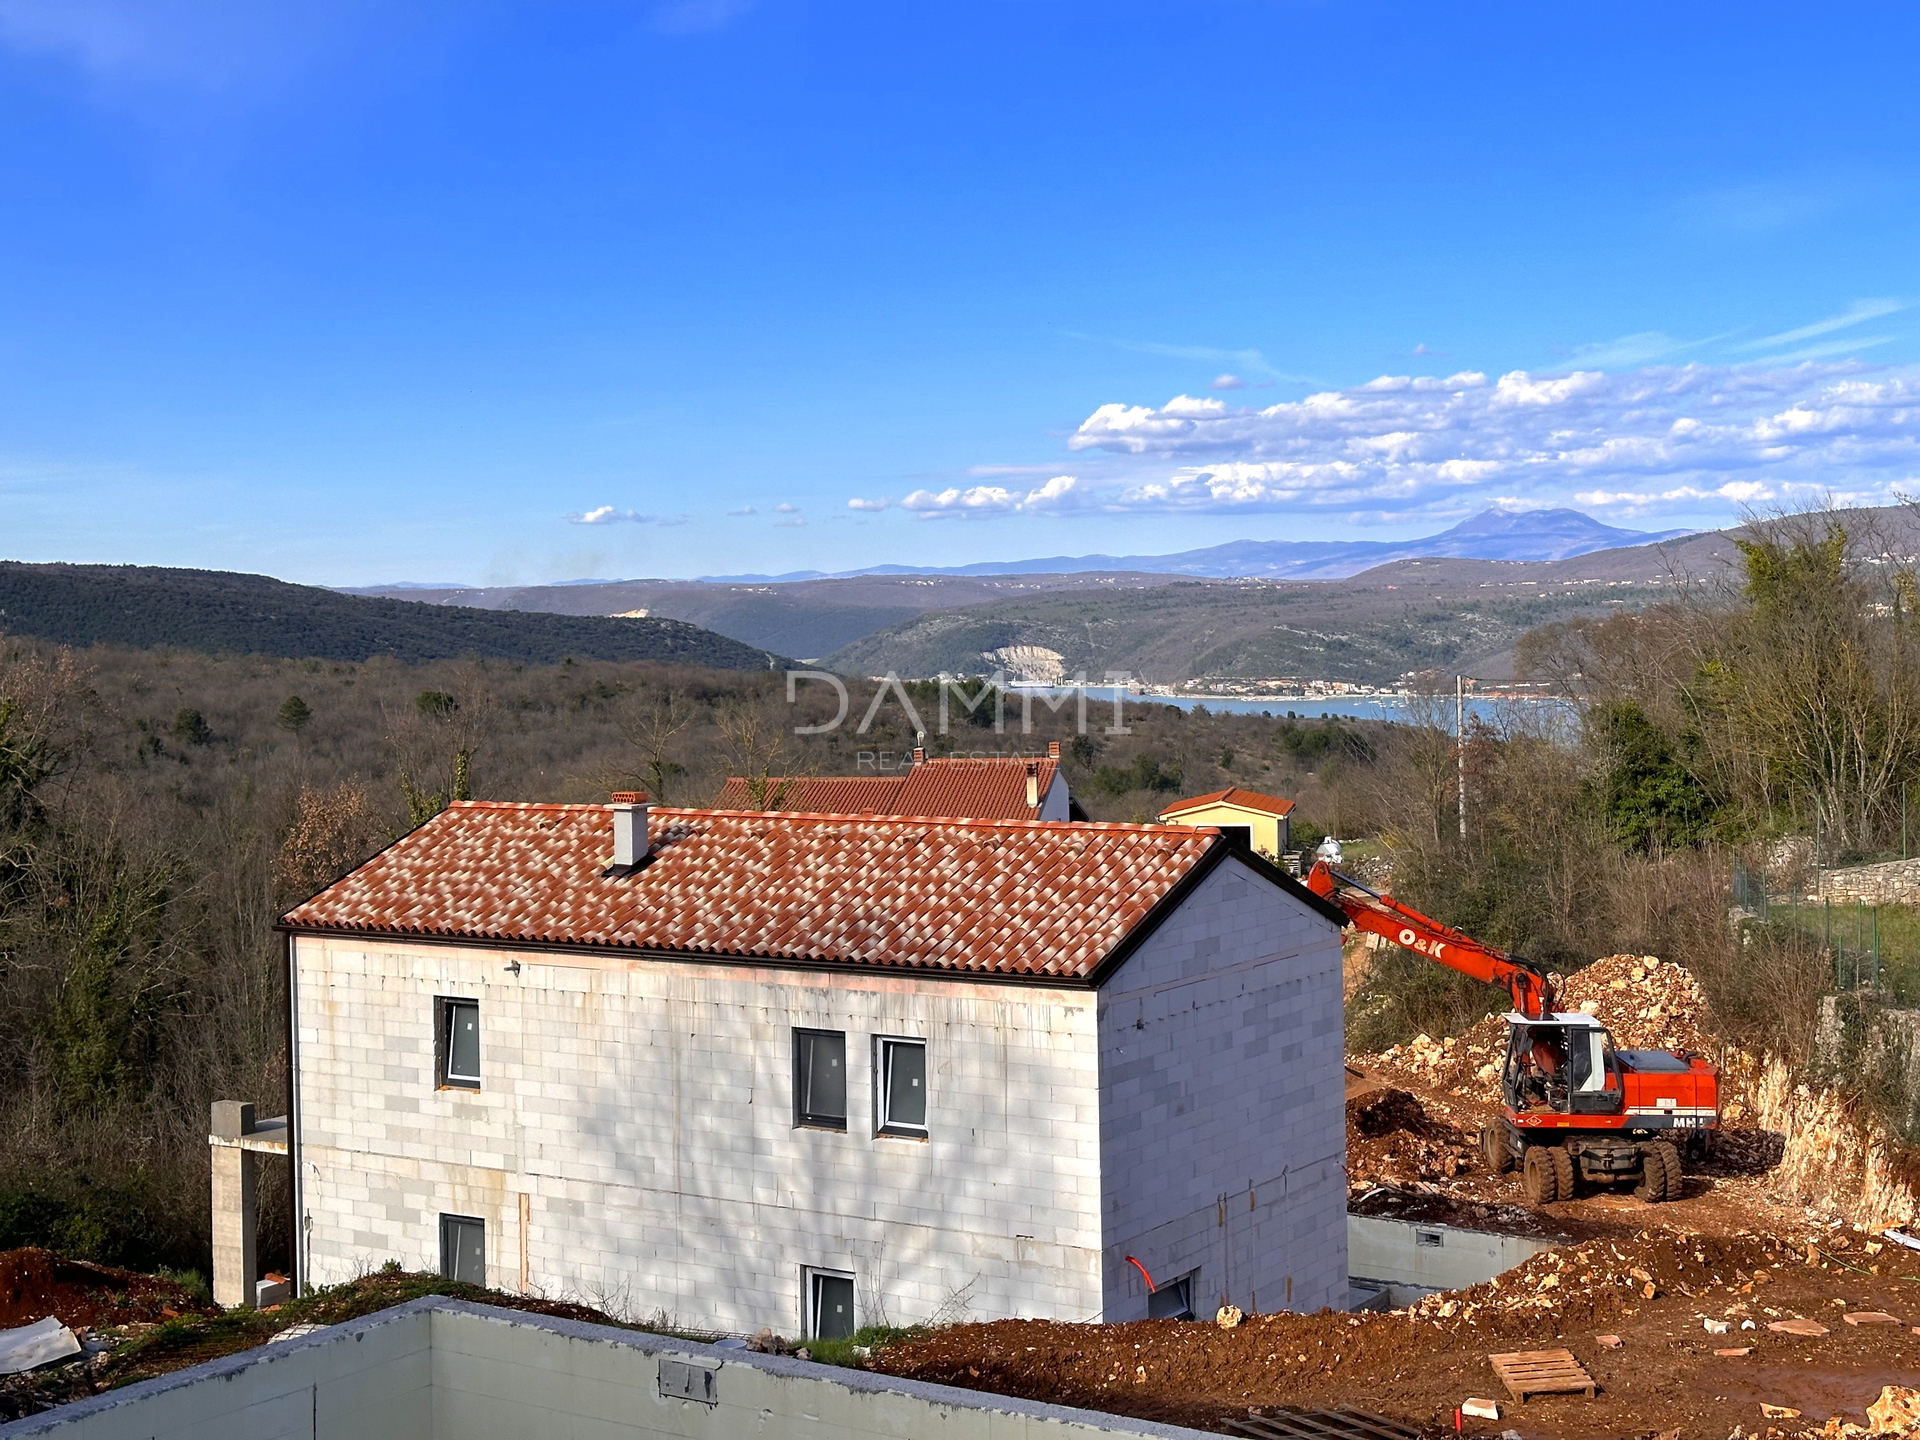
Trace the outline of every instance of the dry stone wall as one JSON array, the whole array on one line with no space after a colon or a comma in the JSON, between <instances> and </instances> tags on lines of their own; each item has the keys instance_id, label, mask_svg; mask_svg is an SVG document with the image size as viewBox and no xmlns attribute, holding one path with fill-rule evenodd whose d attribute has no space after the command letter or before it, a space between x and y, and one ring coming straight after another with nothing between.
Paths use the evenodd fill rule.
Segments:
<instances>
[{"instance_id":1,"label":"dry stone wall","mask_svg":"<svg viewBox=\"0 0 1920 1440\"><path fill-rule=\"evenodd\" d=\"M1835 903L1874 905L1920 905L1920 857L1878 864L1824 871L1819 874L1817 893L1818 898Z\"/></svg>"}]
</instances>

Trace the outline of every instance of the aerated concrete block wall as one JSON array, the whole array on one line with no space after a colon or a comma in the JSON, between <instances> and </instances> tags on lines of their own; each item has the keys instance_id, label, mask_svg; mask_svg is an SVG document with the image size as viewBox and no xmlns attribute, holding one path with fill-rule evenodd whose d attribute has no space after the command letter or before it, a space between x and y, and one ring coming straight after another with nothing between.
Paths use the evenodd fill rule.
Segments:
<instances>
[{"instance_id":1,"label":"aerated concrete block wall","mask_svg":"<svg viewBox=\"0 0 1920 1440\"><path fill-rule=\"evenodd\" d=\"M0 1427L0 1440L428 1440L517 1440L551 1436L596 1437L600 1440L735 1440L746 1435L821 1440L1089 1440L1128 1436L1138 1440L1205 1440L1200 1431L987 1394L486 1307L429 1298L294 1341L269 1345Z\"/></svg>"},{"instance_id":2,"label":"aerated concrete block wall","mask_svg":"<svg viewBox=\"0 0 1920 1440\"><path fill-rule=\"evenodd\" d=\"M1264 1310L1343 1307L1347 1298L1343 1010L1339 928L1234 859L1220 865L1102 989L1099 1025L1101 1105L1106 1118L1101 1146L1104 1315L1111 1322L1147 1315L1147 1287L1125 1256L1134 1255L1160 1284L1199 1271L1191 1300L1204 1317L1222 1304Z\"/></svg>"},{"instance_id":3,"label":"aerated concrete block wall","mask_svg":"<svg viewBox=\"0 0 1920 1440\"><path fill-rule=\"evenodd\" d=\"M860 1323L979 1316L1100 1317L1101 1297L1098 1076L1093 991L647 960L555 962L546 954L296 937L298 1126L308 1281L329 1284L394 1259L410 1269L439 1269L441 1213L484 1219L489 1284L580 1298L636 1316L664 1315L683 1326L735 1332L801 1330L803 1266L853 1273ZM919 1036L928 1042L930 1140L875 1137L872 1037ZM847 1033L849 1125L845 1133L794 1128L791 1036L795 1026ZM435 997L472 997L480 1003L483 1084L479 1092L435 1089Z\"/></svg>"}]
</instances>

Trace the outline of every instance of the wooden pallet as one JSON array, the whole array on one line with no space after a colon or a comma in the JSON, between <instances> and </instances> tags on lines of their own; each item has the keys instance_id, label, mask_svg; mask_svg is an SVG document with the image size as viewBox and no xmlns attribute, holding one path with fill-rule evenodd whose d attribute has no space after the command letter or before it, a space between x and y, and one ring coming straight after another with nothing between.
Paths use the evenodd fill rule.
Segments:
<instances>
[{"instance_id":1,"label":"wooden pallet","mask_svg":"<svg viewBox=\"0 0 1920 1440\"><path fill-rule=\"evenodd\" d=\"M1256 1440L1418 1440L1422 1433L1418 1427L1366 1412L1348 1409L1328 1410L1293 1407L1278 1407L1264 1414L1226 1422L1239 1432Z\"/></svg>"},{"instance_id":2,"label":"wooden pallet","mask_svg":"<svg viewBox=\"0 0 1920 1440\"><path fill-rule=\"evenodd\" d=\"M1529 1395L1569 1393L1582 1393L1588 1398L1594 1398L1597 1385L1567 1349L1492 1354L1488 1357L1496 1373L1515 1400L1524 1403Z\"/></svg>"}]
</instances>

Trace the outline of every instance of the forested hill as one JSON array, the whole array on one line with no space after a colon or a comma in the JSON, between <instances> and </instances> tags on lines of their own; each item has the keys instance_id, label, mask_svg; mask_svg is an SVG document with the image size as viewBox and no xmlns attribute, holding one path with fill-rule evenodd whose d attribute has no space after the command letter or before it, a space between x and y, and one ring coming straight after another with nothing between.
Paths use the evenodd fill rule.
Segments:
<instances>
[{"instance_id":1,"label":"forested hill","mask_svg":"<svg viewBox=\"0 0 1920 1440\"><path fill-rule=\"evenodd\" d=\"M358 662L385 654L409 663L467 656L550 664L569 657L607 661L650 660L736 670L780 668L785 658L681 621L661 618L612 619L523 611L495 611L355 596L251 574L151 567L0 562L0 632L74 645L174 646L211 653L254 653Z\"/></svg>"}]
</instances>

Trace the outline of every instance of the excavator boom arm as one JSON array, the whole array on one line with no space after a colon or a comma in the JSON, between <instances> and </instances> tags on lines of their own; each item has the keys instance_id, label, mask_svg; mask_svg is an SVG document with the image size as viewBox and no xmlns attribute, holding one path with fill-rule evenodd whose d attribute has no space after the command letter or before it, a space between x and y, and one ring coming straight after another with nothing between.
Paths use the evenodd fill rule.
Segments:
<instances>
[{"instance_id":1,"label":"excavator boom arm","mask_svg":"<svg viewBox=\"0 0 1920 1440\"><path fill-rule=\"evenodd\" d=\"M1533 965L1483 943L1387 896L1379 895L1333 869L1324 861L1317 861L1306 878L1307 887L1340 908L1354 927L1377 935L1471 977L1508 988L1515 1010L1535 1020L1551 1012L1555 1000L1548 978Z\"/></svg>"}]
</instances>

